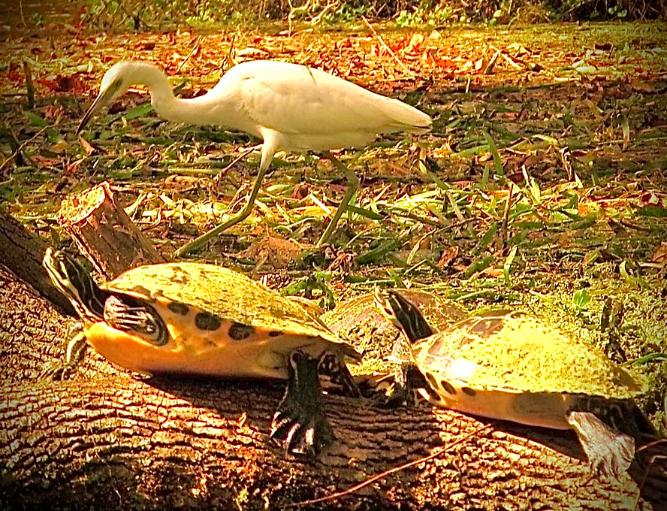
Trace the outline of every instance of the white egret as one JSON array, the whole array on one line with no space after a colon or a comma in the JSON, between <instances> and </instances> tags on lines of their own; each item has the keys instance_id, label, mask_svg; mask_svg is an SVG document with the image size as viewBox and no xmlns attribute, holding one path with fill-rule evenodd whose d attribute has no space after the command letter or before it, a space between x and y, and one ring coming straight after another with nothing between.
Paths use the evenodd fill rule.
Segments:
<instances>
[{"instance_id":1,"label":"white egret","mask_svg":"<svg viewBox=\"0 0 667 511\"><path fill-rule=\"evenodd\" d=\"M428 115L398 100L373 93L352 83L319 70L300 65L276 61L252 61L239 64L230 69L213 88L204 95L189 100L175 97L164 73L154 65L142 62L124 61L115 64L104 74L98 95L80 122L77 134L84 128L95 113L127 91L131 85L140 84L148 87L153 107L161 119L198 125L213 125L248 133L262 139L261 162L248 202L238 214L178 250L176 255L182 255L199 248L215 235L247 218L252 209L264 176L276 151L323 152L346 176L350 186L319 242L318 247L327 241L358 186L357 177L327 151L334 149L363 146L373 141L377 135L395 132L424 130L431 126L432 120Z\"/></svg>"}]
</instances>

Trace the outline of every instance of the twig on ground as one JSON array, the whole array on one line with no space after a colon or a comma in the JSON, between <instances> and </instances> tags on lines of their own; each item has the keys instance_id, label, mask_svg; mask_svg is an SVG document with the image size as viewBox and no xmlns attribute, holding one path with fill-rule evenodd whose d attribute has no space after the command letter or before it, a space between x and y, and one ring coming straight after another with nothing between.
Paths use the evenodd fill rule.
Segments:
<instances>
[{"instance_id":1,"label":"twig on ground","mask_svg":"<svg viewBox=\"0 0 667 511\"><path fill-rule=\"evenodd\" d=\"M513 182L511 180L509 184L508 194L503 214L503 217L501 227L501 247L503 255L507 255L506 252L507 248L508 236L508 222L513 196Z\"/></svg>"},{"instance_id":2,"label":"twig on ground","mask_svg":"<svg viewBox=\"0 0 667 511\"><path fill-rule=\"evenodd\" d=\"M184 67L191 57L199 50L202 37L198 36L192 49L189 53L179 65L176 70L176 73L179 73Z\"/></svg>"},{"instance_id":3,"label":"twig on ground","mask_svg":"<svg viewBox=\"0 0 667 511\"><path fill-rule=\"evenodd\" d=\"M23 60L23 68L25 76L26 89L27 93L27 105L29 109L33 109L35 105L35 94L31 70L28 62Z\"/></svg>"},{"instance_id":4,"label":"twig on ground","mask_svg":"<svg viewBox=\"0 0 667 511\"><path fill-rule=\"evenodd\" d=\"M499 55L501 54L501 50L497 49L496 50L494 54L489 61L485 68L483 72L483 74L492 74Z\"/></svg>"},{"instance_id":5,"label":"twig on ground","mask_svg":"<svg viewBox=\"0 0 667 511\"><path fill-rule=\"evenodd\" d=\"M383 38L379 35L368 21L363 15L362 19L369 29L373 35L377 38L380 43L390 54L401 68L412 77L415 77L414 73L405 65L395 53L386 43Z\"/></svg>"},{"instance_id":6,"label":"twig on ground","mask_svg":"<svg viewBox=\"0 0 667 511\"><path fill-rule=\"evenodd\" d=\"M29 139L22 143L17 149L13 151L11 155L3 161L0 165L0 171L2 171L8 163L14 159L19 153L21 153L24 147L31 142L46 130L49 126L44 126L46 127L41 128L38 132Z\"/></svg>"},{"instance_id":7,"label":"twig on ground","mask_svg":"<svg viewBox=\"0 0 667 511\"><path fill-rule=\"evenodd\" d=\"M365 487L392 474L434 459L467 440L492 428L494 424L490 424L481 427L459 439L444 446L436 452L424 457L392 468L375 475L345 490L328 495L324 497L289 504L284 507L289 508L302 507L338 499L345 496L352 494Z\"/></svg>"}]
</instances>

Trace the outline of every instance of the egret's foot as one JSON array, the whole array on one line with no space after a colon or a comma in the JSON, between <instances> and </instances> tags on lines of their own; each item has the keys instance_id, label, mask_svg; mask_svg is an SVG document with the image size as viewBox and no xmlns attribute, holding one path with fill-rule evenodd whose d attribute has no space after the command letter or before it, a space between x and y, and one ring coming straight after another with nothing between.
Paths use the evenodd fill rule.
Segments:
<instances>
[{"instance_id":1,"label":"egret's foot","mask_svg":"<svg viewBox=\"0 0 667 511\"><path fill-rule=\"evenodd\" d=\"M587 456L590 463L595 471L616 478L620 477L627 472L634 458L635 452L635 442L633 438L609 427L593 413L572 411L566 419L575 431Z\"/></svg>"},{"instance_id":2,"label":"egret's foot","mask_svg":"<svg viewBox=\"0 0 667 511\"><path fill-rule=\"evenodd\" d=\"M247 206L237 214L203 234L179 248L174 254L175 257L180 257L200 250L211 240L231 227L240 223L250 216L254 202L252 203L248 202Z\"/></svg>"},{"instance_id":3,"label":"egret's foot","mask_svg":"<svg viewBox=\"0 0 667 511\"><path fill-rule=\"evenodd\" d=\"M310 247L302 251L296 259L296 267L301 269L325 268L329 271L339 271L343 273L351 273L356 263L357 254L334 246L329 243L318 248L314 247ZM351 238L346 237L345 243Z\"/></svg>"},{"instance_id":4,"label":"egret's foot","mask_svg":"<svg viewBox=\"0 0 667 511\"><path fill-rule=\"evenodd\" d=\"M288 380L286 392L273 418L271 437L273 441L283 446L288 453L300 455L318 455L322 449L332 443L335 438L331 427L322 411L323 404L318 375L318 359L311 357L303 352L296 350L289 355L288 368Z\"/></svg>"},{"instance_id":5,"label":"egret's foot","mask_svg":"<svg viewBox=\"0 0 667 511\"><path fill-rule=\"evenodd\" d=\"M263 179L273 156L272 148L268 147L265 142L262 147L262 159L259 170L254 182L246 204L240 212L180 248L174 253L175 257L181 257L188 254L202 249L209 241L229 228L243 221L250 216L252 211Z\"/></svg>"},{"instance_id":6,"label":"egret's foot","mask_svg":"<svg viewBox=\"0 0 667 511\"><path fill-rule=\"evenodd\" d=\"M323 267L327 267L335 258L335 250L331 245L327 244L320 247L312 246L307 248L300 252L297 258L300 267L304 268Z\"/></svg>"}]
</instances>

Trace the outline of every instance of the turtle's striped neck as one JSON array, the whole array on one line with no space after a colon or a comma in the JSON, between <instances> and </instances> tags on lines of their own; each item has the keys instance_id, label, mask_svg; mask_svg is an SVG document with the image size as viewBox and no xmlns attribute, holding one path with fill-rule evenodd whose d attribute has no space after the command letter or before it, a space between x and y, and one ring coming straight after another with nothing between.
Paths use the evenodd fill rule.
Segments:
<instances>
[{"instance_id":1,"label":"turtle's striped neck","mask_svg":"<svg viewBox=\"0 0 667 511\"><path fill-rule=\"evenodd\" d=\"M59 289L71 302L74 308L84 321L96 322L103 319L104 304L108 296L107 292L103 291L94 281L90 273L77 262L62 252L47 248L43 263L55 287Z\"/></svg>"}]
</instances>

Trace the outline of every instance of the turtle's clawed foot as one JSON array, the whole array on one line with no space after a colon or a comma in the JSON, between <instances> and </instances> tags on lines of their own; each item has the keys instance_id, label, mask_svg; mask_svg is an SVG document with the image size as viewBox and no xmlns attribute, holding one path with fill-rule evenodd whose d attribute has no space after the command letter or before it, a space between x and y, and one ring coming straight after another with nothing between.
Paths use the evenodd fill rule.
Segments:
<instances>
[{"instance_id":1,"label":"turtle's clawed foot","mask_svg":"<svg viewBox=\"0 0 667 511\"><path fill-rule=\"evenodd\" d=\"M287 453L298 455L317 455L327 446L333 442L334 436L330 426L324 416L319 413L305 420L302 410L283 402L274 416L271 437L275 442L284 446Z\"/></svg>"},{"instance_id":2,"label":"turtle's clawed foot","mask_svg":"<svg viewBox=\"0 0 667 511\"><path fill-rule=\"evenodd\" d=\"M415 403L414 393L407 388L406 386L398 384L397 382L393 382L387 389L386 394L382 399L380 403L382 407L389 408L410 407L414 405Z\"/></svg>"},{"instance_id":3,"label":"turtle's clawed foot","mask_svg":"<svg viewBox=\"0 0 667 511\"><path fill-rule=\"evenodd\" d=\"M55 362L47 365L38 376L38 379L43 380L59 381L67 379L71 373L73 368L65 362Z\"/></svg>"},{"instance_id":4,"label":"turtle's clawed foot","mask_svg":"<svg viewBox=\"0 0 667 511\"><path fill-rule=\"evenodd\" d=\"M326 377L336 388L342 390L343 394L350 397L361 397L362 393L356 381L345 364L341 360L337 354L330 352L325 352L320 358L318 364L318 375ZM325 387L328 392L330 390Z\"/></svg>"},{"instance_id":5,"label":"turtle's clawed foot","mask_svg":"<svg viewBox=\"0 0 667 511\"><path fill-rule=\"evenodd\" d=\"M412 407L416 406L420 400L418 394L418 389L428 389L428 385L421 373L413 364L405 363L398 367L393 375L387 375L378 387L383 388L385 392L378 400L379 405L386 408L395 408L403 406Z\"/></svg>"},{"instance_id":6,"label":"turtle's clawed foot","mask_svg":"<svg viewBox=\"0 0 667 511\"><path fill-rule=\"evenodd\" d=\"M47 365L39 375L39 379L44 379L56 381L67 379L71 373L75 370L85 355L87 348L86 340L83 333L79 332L68 343L65 360L58 361Z\"/></svg>"},{"instance_id":7,"label":"turtle's clawed foot","mask_svg":"<svg viewBox=\"0 0 667 511\"><path fill-rule=\"evenodd\" d=\"M290 454L311 455L317 455L324 448L333 442L334 438L333 432L322 410L322 402L318 374L318 360L298 350L290 353L288 367L289 376L286 392L273 418L271 437L274 441L283 446Z\"/></svg>"},{"instance_id":8,"label":"turtle's clawed foot","mask_svg":"<svg viewBox=\"0 0 667 511\"><path fill-rule=\"evenodd\" d=\"M606 475L618 478L627 472L634 458L635 452L635 442L633 438L610 428L594 414L589 412L569 412L568 421L575 431L588 458L594 470Z\"/></svg>"},{"instance_id":9,"label":"turtle's clawed foot","mask_svg":"<svg viewBox=\"0 0 667 511\"><path fill-rule=\"evenodd\" d=\"M393 377L382 374L362 374L353 377L355 385L358 390L359 396L370 400L374 404L379 404L384 397L388 387L393 381ZM387 381L389 378L391 381Z\"/></svg>"}]
</instances>

